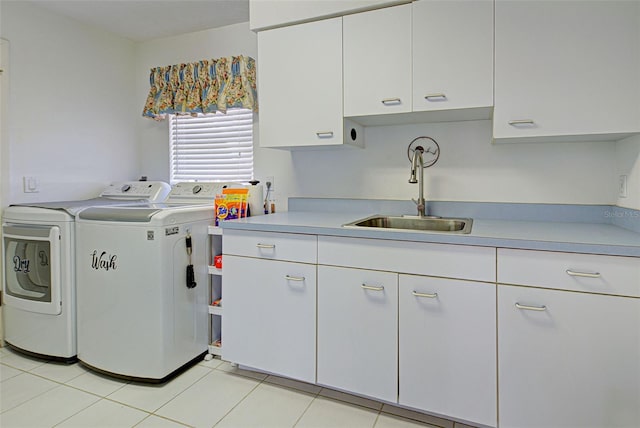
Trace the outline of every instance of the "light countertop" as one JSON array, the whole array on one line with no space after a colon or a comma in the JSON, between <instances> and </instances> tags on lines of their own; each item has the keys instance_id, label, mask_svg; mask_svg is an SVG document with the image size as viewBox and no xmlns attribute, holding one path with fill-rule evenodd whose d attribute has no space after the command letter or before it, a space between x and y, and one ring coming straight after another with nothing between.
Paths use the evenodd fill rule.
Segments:
<instances>
[{"instance_id":1,"label":"light countertop","mask_svg":"<svg viewBox=\"0 0 640 428\"><path fill-rule=\"evenodd\" d=\"M640 257L640 233L610 224L602 223L581 223L545 221L521 221L474 218L471 233L463 234L440 232L423 232L379 230L367 228L346 228L341 225L379 213L366 212L358 213L342 213L291 211L222 222L221 227L225 230L243 230L298 233L308 234L440 243L541 250Z\"/></svg>"}]
</instances>

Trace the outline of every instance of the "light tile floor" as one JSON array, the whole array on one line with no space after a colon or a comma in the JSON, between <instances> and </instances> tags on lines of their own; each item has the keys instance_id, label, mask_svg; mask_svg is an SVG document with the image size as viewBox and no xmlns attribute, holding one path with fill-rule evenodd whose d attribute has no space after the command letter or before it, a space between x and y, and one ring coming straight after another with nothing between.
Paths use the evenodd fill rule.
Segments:
<instances>
[{"instance_id":1,"label":"light tile floor","mask_svg":"<svg viewBox=\"0 0 640 428\"><path fill-rule=\"evenodd\" d=\"M188 426L237 428L256 427L281 427L416 428L432 427L451 428L470 428L465 425L305 383L240 369L218 359L203 361L172 380L162 385L147 385L123 381L102 376L88 370L79 364L68 365L48 362L25 357L6 348L0 348L0 427L5 428L24 427L28 428L67 427L90 428L104 427L115 428L124 427L171 428Z\"/></svg>"}]
</instances>

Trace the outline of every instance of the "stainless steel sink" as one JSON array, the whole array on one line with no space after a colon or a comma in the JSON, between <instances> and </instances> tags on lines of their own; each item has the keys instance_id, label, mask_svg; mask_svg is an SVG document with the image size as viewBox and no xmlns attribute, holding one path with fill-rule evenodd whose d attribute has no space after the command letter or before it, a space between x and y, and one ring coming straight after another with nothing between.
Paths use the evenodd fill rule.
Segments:
<instances>
[{"instance_id":1,"label":"stainless steel sink","mask_svg":"<svg viewBox=\"0 0 640 428\"><path fill-rule=\"evenodd\" d=\"M354 228L369 228L391 230L453 233L466 234L470 233L473 220L468 218L448 218L430 217L408 216L387 216L375 215L343 225L343 227Z\"/></svg>"}]
</instances>

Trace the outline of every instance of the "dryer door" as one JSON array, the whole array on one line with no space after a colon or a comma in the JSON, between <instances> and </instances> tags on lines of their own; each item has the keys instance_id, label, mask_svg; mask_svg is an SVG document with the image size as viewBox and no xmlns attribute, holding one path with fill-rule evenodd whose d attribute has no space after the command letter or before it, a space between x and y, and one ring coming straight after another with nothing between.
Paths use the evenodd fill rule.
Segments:
<instances>
[{"instance_id":1,"label":"dryer door","mask_svg":"<svg viewBox=\"0 0 640 428\"><path fill-rule=\"evenodd\" d=\"M56 315L61 313L60 274L60 229L56 226L36 226L10 225L4 224L3 229L4 278L3 287L5 304L17 308L33 312Z\"/></svg>"}]
</instances>

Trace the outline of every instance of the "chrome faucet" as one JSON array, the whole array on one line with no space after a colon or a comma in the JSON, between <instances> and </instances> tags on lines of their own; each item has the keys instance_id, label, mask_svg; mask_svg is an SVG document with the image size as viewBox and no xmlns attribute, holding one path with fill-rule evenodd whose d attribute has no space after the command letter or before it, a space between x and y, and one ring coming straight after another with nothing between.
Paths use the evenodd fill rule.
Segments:
<instances>
[{"instance_id":1,"label":"chrome faucet","mask_svg":"<svg viewBox=\"0 0 640 428\"><path fill-rule=\"evenodd\" d=\"M424 196L424 165L423 158L424 148L421 146L417 146L414 151L411 163L411 174L408 182L412 184L419 183L419 195L417 200L411 199L416 203L419 217L426 217L426 202ZM416 178L416 169L419 169L419 179Z\"/></svg>"}]
</instances>

